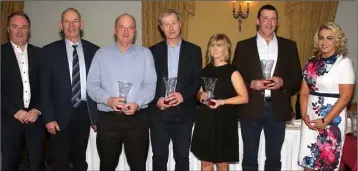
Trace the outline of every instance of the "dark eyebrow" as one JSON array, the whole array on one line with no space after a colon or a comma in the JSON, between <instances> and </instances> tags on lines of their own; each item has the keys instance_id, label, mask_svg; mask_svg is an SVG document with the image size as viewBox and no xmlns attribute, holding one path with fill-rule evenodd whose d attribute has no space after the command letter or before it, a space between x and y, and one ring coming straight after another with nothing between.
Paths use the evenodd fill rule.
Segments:
<instances>
[{"instance_id":1,"label":"dark eyebrow","mask_svg":"<svg viewBox=\"0 0 358 171\"><path fill-rule=\"evenodd\" d=\"M66 22L71 21L78 21L78 19L68 20L65 19L64 21L68 21Z\"/></svg>"}]
</instances>

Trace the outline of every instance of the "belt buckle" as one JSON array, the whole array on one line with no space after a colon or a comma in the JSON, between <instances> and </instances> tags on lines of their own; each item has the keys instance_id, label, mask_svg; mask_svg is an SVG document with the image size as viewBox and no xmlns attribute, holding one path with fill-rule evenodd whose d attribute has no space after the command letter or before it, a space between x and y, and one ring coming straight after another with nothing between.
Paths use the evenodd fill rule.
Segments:
<instances>
[{"instance_id":1,"label":"belt buckle","mask_svg":"<svg viewBox=\"0 0 358 171\"><path fill-rule=\"evenodd\" d=\"M271 102L272 98L270 97L264 97L264 102Z\"/></svg>"}]
</instances>

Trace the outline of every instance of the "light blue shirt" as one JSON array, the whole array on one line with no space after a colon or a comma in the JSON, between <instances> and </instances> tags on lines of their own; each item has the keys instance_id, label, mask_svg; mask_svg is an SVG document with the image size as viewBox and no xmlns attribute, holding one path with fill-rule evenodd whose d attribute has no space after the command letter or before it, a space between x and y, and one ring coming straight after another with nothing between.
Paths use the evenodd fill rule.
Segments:
<instances>
[{"instance_id":1,"label":"light blue shirt","mask_svg":"<svg viewBox=\"0 0 358 171\"><path fill-rule=\"evenodd\" d=\"M78 56L79 62L80 72L80 76L81 94L81 99L82 101L86 101L86 68L83 50L82 44L80 39L76 44L78 45L76 48ZM74 43L66 39L65 41L66 43L66 49L68 60L69 67L70 73L71 85L72 83L72 68L73 54L74 48L71 46L75 44Z\"/></svg>"},{"instance_id":2,"label":"light blue shirt","mask_svg":"<svg viewBox=\"0 0 358 171\"><path fill-rule=\"evenodd\" d=\"M181 40L173 47L172 47L167 44L168 54L168 76L169 78L173 77L177 77L179 61L179 57L180 53L181 43L182 42Z\"/></svg>"},{"instance_id":3,"label":"light blue shirt","mask_svg":"<svg viewBox=\"0 0 358 171\"><path fill-rule=\"evenodd\" d=\"M149 49L136 45L132 44L124 54L119 48L116 43L114 46L99 49L94 56L88 75L87 82L87 90L89 95L94 101L98 103L97 106L98 110L106 112L114 110L106 104L110 97L118 97L119 95L118 81L129 82L134 84L128 94L127 103L134 103L138 104L139 108L142 109L146 108L150 102L154 99L156 88L157 77L154 63L153 56Z\"/></svg>"}]
</instances>

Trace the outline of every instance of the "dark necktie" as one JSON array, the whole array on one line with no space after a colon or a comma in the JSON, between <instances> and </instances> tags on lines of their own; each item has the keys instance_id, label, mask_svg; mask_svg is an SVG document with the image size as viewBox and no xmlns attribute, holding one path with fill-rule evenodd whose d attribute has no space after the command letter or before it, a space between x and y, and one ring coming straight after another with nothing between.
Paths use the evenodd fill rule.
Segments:
<instances>
[{"instance_id":1,"label":"dark necktie","mask_svg":"<svg viewBox=\"0 0 358 171\"><path fill-rule=\"evenodd\" d=\"M78 45L72 45L73 49L74 47L73 53L72 70L72 99L71 97L72 104L74 108L77 108L81 102L81 94L80 71L79 60L76 48L77 48Z\"/></svg>"}]
</instances>

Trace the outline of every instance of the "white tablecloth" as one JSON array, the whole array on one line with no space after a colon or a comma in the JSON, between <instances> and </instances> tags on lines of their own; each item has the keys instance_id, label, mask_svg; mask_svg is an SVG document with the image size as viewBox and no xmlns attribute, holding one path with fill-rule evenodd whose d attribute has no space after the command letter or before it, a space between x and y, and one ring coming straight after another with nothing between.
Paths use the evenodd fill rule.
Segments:
<instances>
[{"instance_id":1,"label":"white tablecloth","mask_svg":"<svg viewBox=\"0 0 358 171\"><path fill-rule=\"evenodd\" d=\"M286 128L285 138L281 153L282 170L303 170L303 168L297 165L299 148L300 138L300 125L295 126L289 125ZM87 156L88 170L99 170L99 159L96 146L96 133L91 130L89 140L87 151ZM265 140L263 131L262 130L260 141L259 153L258 156L259 170L264 170L265 154ZM242 166L241 166L243 154L243 145L241 135L241 131L239 127L239 142L240 158L240 162L236 163L230 164L230 170L242 170ZM122 153L116 170L129 170L124 152L122 149ZM200 170L200 161L190 152L190 170ZM168 170L174 170L175 166L175 162L173 158L172 147L172 143L170 143L169 149ZM147 161L147 170L152 170L152 150L150 145L149 149Z\"/></svg>"}]
</instances>

